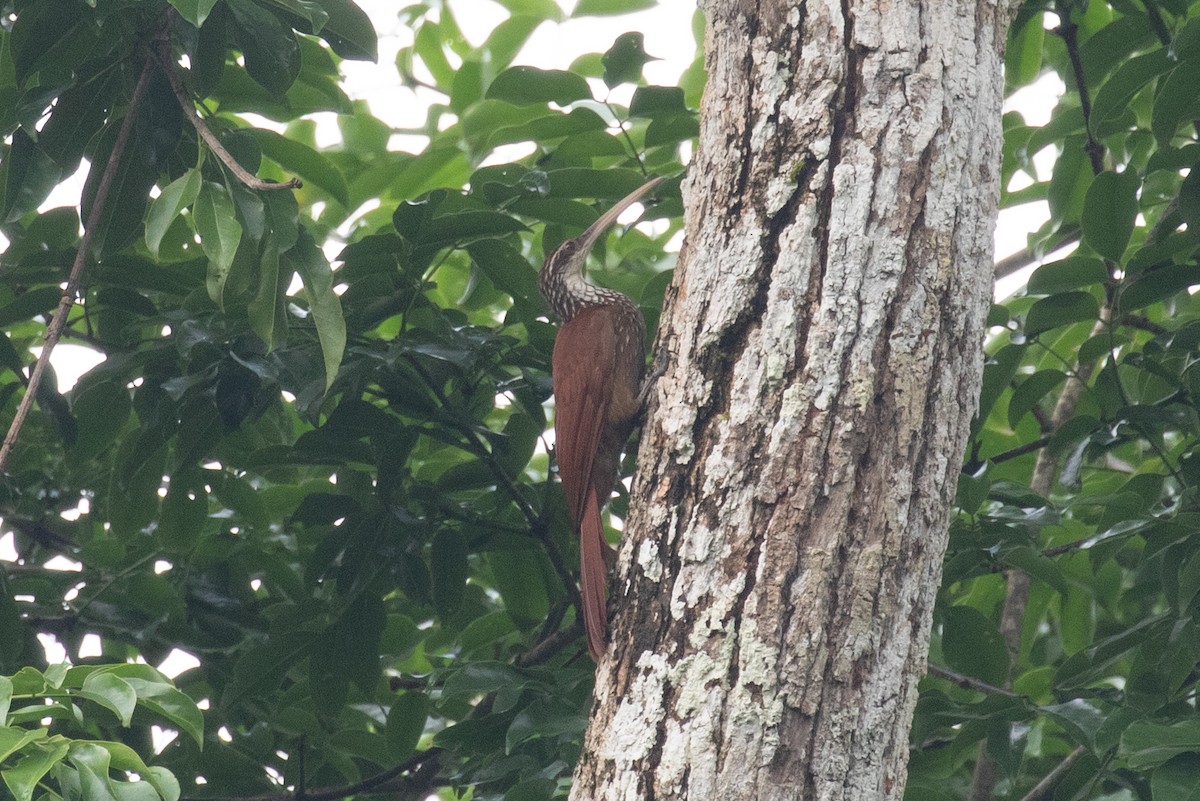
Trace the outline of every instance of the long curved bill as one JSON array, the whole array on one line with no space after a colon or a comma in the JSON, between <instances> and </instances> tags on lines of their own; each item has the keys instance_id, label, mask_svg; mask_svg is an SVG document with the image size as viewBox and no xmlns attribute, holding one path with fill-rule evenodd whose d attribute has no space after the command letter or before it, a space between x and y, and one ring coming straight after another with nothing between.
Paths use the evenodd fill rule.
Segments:
<instances>
[{"instance_id":1,"label":"long curved bill","mask_svg":"<svg viewBox=\"0 0 1200 801\"><path fill-rule=\"evenodd\" d=\"M619 201L590 225L578 239L581 245L579 252L587 254L596 242L617 220L620 215L630 206L639 200L665 179L661 175L653 178L626 196Z\"/></svg>"}]
</instances>

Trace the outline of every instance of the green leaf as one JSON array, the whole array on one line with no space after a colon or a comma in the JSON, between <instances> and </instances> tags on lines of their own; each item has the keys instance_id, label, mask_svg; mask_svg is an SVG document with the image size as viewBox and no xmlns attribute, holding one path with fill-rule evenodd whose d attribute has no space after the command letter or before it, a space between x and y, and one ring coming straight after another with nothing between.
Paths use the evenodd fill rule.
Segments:
<instances>
[{"instance_id":1,"label":"green leaf","mask_svg":"<svg viewBox=\"0 0 1200 801\"><path fill-rule=\"evenodd\" d=\"M1084 321L1095 321L1099 315L1099 305L1094 296L1086 292L1076 291L1056 294L1037 301L1030 309L1026 317L1025 326L1026 335L1032 337L1062 326Z\"/></svg>"},{"instance_id":2,"label":"green leaf","mask_svg":"<svg viewBox=\"0 0 1200 801\"><path fill-rule=\"evenodd\" d=\"M319 33L328 20L328 14L316 0L269 0L273 5L290 12L298 18L292 25L305 33Z\"/></svg>"},{"instance_id":3,"label":"green leaf","mask_svg":"<svg viewBox=\"0 0 1200 801\"><path fill-rule=\"evenodd\" d=\"M242 225L238 222L234 202L224 186L205 180L200 187L193 211L194 223L205 254L209 260L207 284L209 296L219 305L223 303L224 290L242 235Z\"/></svg>"},{"instance_id":4,"label":"green leaf","mask_svg":"<svg viewBox=\"0 0 1200 801\"><path fill-rule=\"evenodd\" d=\"M564 735L573 740L581 741L588 718L577 707L569 706L557 699L549 698L537 700L523 709L513 720L506 733L506 752L511 753L520 744L531 739L556 738Z\"/></svg>"},{"instance_id":5,"label":"green leaf","mask_svg":"<svg viewBox=\"0 0 1200 801\"><path fill-rule=\"evenodd\" d=\"M1061 226L1077 223L1082 213L1085 198L1094 176L1085 148L1086 140L1079 136L1072 136L1062 142L1063 149L1055 163L1047 191L1047 200L1050 210L1052 221Z\"/></svg>"},{"instance_id":6,"label":"green leaf","mask_svg":"<svg viewBox=\"0 0 1200 801\"><path fill-rule=\"evenodd\" d=\"M1032 274L1027 285L1028 293L1032 295L1049 294L1105 283L1110 277L1102 260L1083 256L1073 255L1061 260L1040 265Z\"/></svg>"},{"instance_id":7,"label":"green leaf","mask_svg":"<svg viewBox=\"0 0 1200 801\"><path fill-rule=\"evenodd\" d=\"M674 116L660 116L653 119L646 130L645 145L650 148L665 144L672 144L693 139L699 135L699 123L697 118L689 112L688 114L681 114Z\"/></svg>"},{"instance_id":8,"label":"green leaf","mask_svg":"<svg viewBox=\"0 0 1200 801\"><path fill-rule=\"evenodd\" d=\"M25 666L12 676L13 693L17 695L36 695L45 692L48 685L47 677L32 667Z\"/></svg>"},{"instance_id":9,"label":"green leaf","mask_svg":"<svg viewBox=\"0 0 1200 801\"><path fill-rule=\"evenodd\" d=\"M1079 744L1094 748L1095 738L1107 716L1103 710L1085 699L1077 698L1064 703L1045 706L1041 708L1043 712L1051 717L1068 731Z\"/></svg>"},{"instance_id":10,"label":"green leaf","mask_svg":"<svg viewBox=\"0 0 1200 801\"><path fill-rule=\"evenodd\" d=\"M123 726L129 727L137 701L136 691L123 679L110 673L97 672L88 676L78 694L101 705L115 713Z\"/></svg>"},{"instance_id":11,"label":"green leaf","mask_svg":"<svg viewBox=\"0 0 1200 801\"><path fill-rule=\"evenodd\" d=\"M1008 419L1010 427L1015 428L1022 418L1034 408L1048 393L1054 389L1066 379L1066 374L1056 369L1047 369L1038 372L1027 378L1015 389L1008 408Z\"/></svg>"},{"instance_id":12,"label":"green leaf","mask_svg":"<svg viewBox=\"0 0 1200 801\"><path fill-rule=\"evenodd\" d=\"M76 740L72 742L68 751L67 758L77 769L83 797L91 801L118 801L113 789L110 776L111 756L107 750L94 743Z\"/></svg>"},{"instance_id":13,"label":"green leaf","mask_svg":"<svg viewBox=\"0 0 1200 801\"><path fill-rule=\"evenodd\" d=\"M46 737L46 732L39 729L29 730L4 726L0 726L0 762L7 760L10 756L22 750L30 743Z\"/></svg>"},{"instance_id":14,"label":"green leaf","mask_svg":"<svg viewBox=\"0 0 1200 801\"><path fill-rule=\"evenodd\" d=\"M647 181L642 174L633 169L610 169L564 168L547 172L551 197L560 198L586 198L619 200Z\"/></svg>"},{"instance_id":15,"label":"green leaf","mask_svg":"<svg viewBox=\"0 0 1200 801\"><path fill-rule=\"evenodd\" d=\"M988 417L993 407L1008 386L1020 364L1025 351L1025 344L1009 344L1004 346L985 361L979 404L979 411L976 418L975 427Z\"/></svg>"},{"instance_id":16,"label":"green leaf","mask_svg":"<svg viewBox=\"0 0 1200 801\"><path fill-rule=\"evenodd\" d=\"M1159 75L1176 66L1166 48L1159 48L1149 53L1134 56L1123 63L1100 87L1093 102L1090 123L1094 135L1102 137L1114 132L1110 129L1118 121L1127 108L1134 95Z\"/></svg>"},{"instance_id":17,"label":"green leaf","mask_svg":"<svg viewBox=\"0 0 1200 801\"><path fill-rule=\"evenodd\" d=\"M165 767L157 766L147 766L145 770L138 772L142 779L153 787L164 801L179 801L181 794L181 789L178 781L172 772Z\"/></svg>"},{"instance_id":18,"label":"green leaf","mask_svg":"<svg viewBox=\"0 0 1200 801\"><path fill-rule=\"evenodd\" d=\"M75 456L81 460L95 458L112 445L128 419L132 406L129 391L112 380L86 384L72 401L71 410L79 424L79 433L72 450Z\"/></svg>"},{"instance_id":19,"label":"green leaf","mask_svg":"<svg viewBox=\"0 0 1200 801\"><path fill-rule=\"evenodd\" d=\"M1200 720L1191 719L1171 724L1149 721L1141 721L1131 724L1122 735L1119 752L1127 761L1129 767L1136 770L1160 765L1181 754L1188 753L1200 753Z\"/></svg>"},{"instance_id":20,"label":"green leaf","mask_svg":"<svg viewBox=\"0 0 1200 801\"><path fill-rule=\"evenodd\" d=\"M7 327L19 322L27 321L32 317L49 311L57 306L61 299L62 291L56 286L49 286L35 288L18 295L12 302L0 308L0 327Z\"/></svg>"},{"instance_id":21,"label":"green leaf","mask_svg":"<svg viewBox=\"0 0 1200 801\"><path fill-rule=\"evenodd\" d=\"M507 612L517 626L527 629L545 620L549 610L549 599L545 582L543 578L541 553L533 551L499 550L486 554Z\"/></svg>"},{"instance_id":22,"label":"green leaf","mask_svg":"<svg viewBox=\"0 0 1200 801\"><path fill-rule=\"evenodd\" d=\"M203 714L192 699L165 680L155 681L137 677L127 677L123 680L134 690L140 704L178 726L182 732L192 738L198 747L202 748L204 723Z\"/></svg>"},{"instance_id":23,"label":"green leaf","mask_svg":"<svg viewBox=\"0 0 1200 801\"><path fill-rule=\"evenodd\" d=\"M1097 176L1087 190L1081 221L1083 240L1101 255L1119 263L1134 229L1138 208L1137 194L1140 187L1140 181L1132 169L1121 173L1106 171Z\"/></svg>"},{"instance_id":24,"label":"green leaf","mask_svg":"<svg viewBox=\"0 0 1200 801\"><path fill-rule=\"evenodd\" d=\"M1179 214L1188 225L1190 229L1200 225L1200 170L1193 166L1180 186L1178 198L1179 208Z\"/></svg>"},{"instance_id":25,"label":"green leaf","mask_svg":"<svg viewBox=\"0 0 1200 801\"><path fill-rule=\"evenodd\" d=\"M644 65L655 58L644 52L644 34L640 32L630 32L618 36L611 47L602 57L604 71L603 78L606 85L611 88L623 83L637 83L641 78Z\"/></svg>"},{"instance_id":26,"label":"green leaf","mask_svg":"<svg viewBox=\"0 0 1200 801\"><path fill-rule=\"evenodd\" d=\"M382 735L362 729L346 728L336 732L329 739L330 746L337 751L360 760L368 760L382 767L389 767L395 764L395 756Z\"/></svg>"},{"instance_id":27,"label":"green leaf","mask_svg":"<svg viewBox=\"0 0 1200 801\"><path fill-rule=\"evenodd\" d=\"M93 232L93 252L100 256L111 255L131 244L140 235L151 188L159 179L160 165L175 152L182 130L182 112L160 70L154 70L150 79L145 102L154 112L139 116L123 152L118 155L114 150L119 129L124 120L112 119L88 152L91 163L83 191L81 205L81 218L87 227L92 221L92 211L103 177L112 161L117 161L112 182Z\"/></svg>"},{"instance_id":28,"label":"green leaf","mask_svg":"<svg viewBox=\"0 0 1200 801\"><path fill-rule=\"evenodd\" d=\"M408 691L396 698L393 702L387 716L386 729L387 742L394 759L398 762L404 761L415 752L419 741L424 731L430 705L428 696L420 692Z\"/></svg>"},{"instance_id":29,"label":"green leaf","mask_svg":"<svg viewBox=\"0 0 1200 801\"><path fill-rule=\"evenodd\" d=\"M18 85L23 85L30 76L41 68L56 64L71 66L82 54L78 52L83 40L84 29L91 27L85 23L83 4L68 0L44 0L23 6L12 26L11 44L12 74Z\"/></svg>"},{"instance_id":30,"label":"green leaf","mask_svg":"<svg viewBox=\"0 0 1200 801\"><path fill-rule=\"evenodd\" d=\"M546 20L541 17L517 15L503 21L494 29L481 49L485 59L491 66L493 70L500 70L509 66L533 33Z\"/></svg>"},{"instance_id":31,"label":"green leaf","mask_svg":"<svg viewBox=\"0 0 1200 801\"><path fill-rule=\"evenodd\" d=\"M306 229L301 226L296 245L283 255L284 266L300 274L322 352L326 379L324 388L328 390L336 378L346 343L346 329L340 299L334 290L332 268Z\"/></svg>"},{"instance_id":32,"label":"green leaf","mask_svg":"<svg viewBox=\"0 0 1200 801\"><path fill-rule=\"evenodd\" d=\"M1200 801L1200 754L1187 753L1178 755L1156 769L1151 776L1151 790L1153 801Z\"/></svg>"},{"instance_id":33,"label":"green leaf","mask_svg":"<svg viewBox=\"0 0 1200 801\"><path fill-rule=\"evenodd\" d=\"M508 790L503 797L503 801L549 801L555 796L556 784L553 780L546 778L534 778L519 782Z\"/></svg>"},{"instance_id":34,"label":"green leaf","mask_svg":"<svg viewBox=\"0 0 1200 801\"><path fill-rule=\"evenodd\" d=\"M279 252L271 237L264 245L259 265L259 283L254 296L248 305L247 312L253 329L266 345L268 351L273 350L277 342L286 340L286 292L291 276L281 273Z\"/></svg>"},{"instance_id":35,"label":"green leaf","mask_svg":"<svg viewBox=\"0 0 1200 801\"><path fill-rule=\"evenodd\" d=\"M279 18L251 0L227 0L227 5L240 30L239 37L244 56L246 72L267 91L281 96L290 88L300 73L301 61L299 44L292 29L281 22Z\"/></svg>"},{"instance_id":36,"label":"green leaf","mask_svg":"<svg viewBox=\"0 0 1200 801\"><path fill-rule=\"evenodd\" d=\"M287 172L291 172L322 189L344 206L349 204L347 184L343 175L333 163L322 154L302 143L288 138L269 130L257 128L246 129L260 147L263 155L272 160Z\"/></svg>"},{"instance_id":37,"label":"green leaf","mask_svg":"<svg viewBox=\"0 0 1200 801\"><path fill-rule=\"evenodd\" d=\"M1118 299L1118 308L1124 314L1166 299L1200 283L1200 266L1181 264L1147 271L1138 275L1134 281L1122 287Z\"/></svg>"},{"instance_id":38,"label":"green leaf","mask_svg":"<svg viewBox=\"0 0 1200 801\"><path fill-rule=\"evenodd\" d=\"M685 115L689 113L685 104L683 90L676 87L650 86L643 86L636 89L630 103L629 112L632 117L648 118L652 119Z\"/></svg>"},{"instance_id":39,"label":"green leaf","mask_svg":"<svg viewBox=\"0 0 1200 801\"><path fill-rule=\"evenodd\" d=\"M151 254L157 259L162 239L171 224L183 209L193 205L199 196L202 180L201 172L196 169L190 169L162 190L158 197L153 200L148 208L145 220L145 242Z\"/></svg>"},{"instance_id":40,"label":"green leaf","mask_svg":"<svg viewBox=\"0 0 1200 801\"><path fill-rule=\"evenodd\" d=\"M351 0L320 0L320 4L328 15L328 20L318 35L327 41L335 53L345 59L368 61L378 61L377 35L369 17Z\"/></svg>"},{"instance_id":41,"label":"green leaf","mask_svg":"<svg viewBox=\"0 0 1200 801\"><path fill-rule=\"evenodd\" d=\"M530 267L529 263L514 246L500 239L484 238L468 244L466 248L473 261L488 277L497 288L507 293L515 300L540 307L540 297L537 287L537 273Z\"/></svg>"},{"instance_id":42,"label":"green leaf","mask_svg":"<svg viewBox=\"0 0 1200 801\"><path fill-rule=\"evenodd\" d=\"M998 554L998 559L1004 563L1022 570L1030 576L1045 583L1064 596L1068 594L1070 589L1061 570L1056 562L1030 546L1021 545L1002 549Z\"/></svg>"},{"instance_id":43,"label":"green leaf","mask_svg":"<svg viewBox=\"0 0 1200 801\"><path fill-rule=\"evenodd\" d=\"M960 673L977 678L994 685L998 685L1004 682L1008 673L1009 655L1003 639L994 623L977 610L966 606L952 606L944 610L942 642L942 650L949 666Z\"/></svg>"},{"instance_id":44,"label":"green leaf","mask_svg":"<svg viewBox=\"0 0 1200 801\"><path fill-rule=\"evenodd\" d=\"M530 683L518 670L509 664L489 661L479 661L470 663L450 674L443 685L443 693L445 697L452 698L458 696L507 692L511 694L518 693Z\"/></svg>"},{"instance_id":45,"label":"green leaf","mask_svg":"<svg viewBox=\"0 0 1200 801\"><path fill-rule=\"evenodd\" d=\"M178 11L183 18L197 28L202 26L218 0L169 0L170 4Z\"/></svg>"},{"instance_id":46,"label":"green leaf","mask_svg":"<svg viewBox=\"0 0 1200 801\"><path fill-rule=\"evenodd\" d=\"M1041 70L1045 30L1040 17L1034 17L1018 28L1014 27L1010 29L1008 46L1005 51L1005 84L1010 89L1024 86L1033 82Z\"/></svg>"},{"instance_id":47,"label":"green leaf","mask_svg":"<svg viewBox=\"0 0 1200 801\"><path fill-rule=\"evenodd\" d=\"M1160 87L1155 97L1152 115L1151 129L1159 146L1165 146L1173 139L1181 124L1200 116L1200 101L1194 89L1200 82L1200 54L1194 54L1179 63L1160 83Z\"/></svg>"},{"instance_id":48,"label":"green leaf","mask_svg":"<svg viewBox=\"0 0 1200 801\"><path fill-rule=\"evenodd\" d=\"M17 801L30 801L44 776L67 755L69 748L69 741L59 735L40 742L33 748L27 750L25 755L11 768L0 771L7 786Z\"/></svg>"},{"instance_id":49,"label":"green leaf","mask_svg":"<svg viewBox=\"0 0 1200 801\"><path fill-rule=\"evenodd\" d=\"M451 615L461 607L465 592L465 586L469 575L468 564L468 554L465 541L459 532L447 529L440 529L434 537L431 551L430 562L433 602L440 615L444 617Z\"/></svg>"},{"instance_id":50,"label":"green leaf","mask_svg":"<svg viewBox=\"0 0 1200 801\"><path fill-rule=\"evenodd\" d=\"M576 5L572 13L572 17L576 18L588 16L615 16L652 8L656 5L656 0L580 0Z\"/></svg>"},{"instance_id":51,"label":"green leaf","mask_svg":"<svg viewBox=\"0 0 1200 801\"><path fill-rule=\"evenodd\" d=\"M0 222L11 222L36 209L46 198L61 179L61 168L43 149L41 145L30 138L22 127L12 134L12 143L6 157L0 167L0 180L3 184L3 194L0 198Z\"/></svg>"},{"instance_id":52,"label":"green leaf","mask_svg":"<svg viewBox=\"0 0 1200 801\"><path fill-rule=\"evenodd\" d=\"M967 514L975 514L987 499L991 484L986 475L971 476L965 472L960 472L958 476L954 505Z\"/></svg>"},{"instance_id":53,"label":"green leaf","mask_svg":"<svg viewBox=\"0 0 1200 801\"><path fill-rule=\"evenodd\" d=\"M562 107L579 100L591 99L592 95L585 79L573 73L560 70L545 70L524 66L516 66L501 72L489 86L485 96L489 99L503 100L516 105L527 105L554 102Z\"/></svg>"},{"instance_id":54,"label":"green leaf","mask_svg":"<svg viewBox=\"0 0 1200 801\"><path fill-rule=\"evenodd\" d=\"M101 130L111 108L120 82L118 74L112 73L82 85L77 85L60 95L54 106L50 117L41 128L38 137L38 143L46 153L60 165L64 175L74 174L88 146Z\"/></svg>"}]
</instances>

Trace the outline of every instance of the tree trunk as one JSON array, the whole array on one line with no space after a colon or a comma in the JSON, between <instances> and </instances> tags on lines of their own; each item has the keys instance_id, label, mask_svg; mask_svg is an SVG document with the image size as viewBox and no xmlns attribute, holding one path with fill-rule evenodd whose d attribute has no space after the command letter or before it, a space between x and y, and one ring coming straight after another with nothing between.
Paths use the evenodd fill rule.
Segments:
<instances>
[{"instance_id":1,"label":"tree trunk","mask_svg":"<svg viewBox=\"0 0 1200 801\"><path fill-rule=\"evenodd\" d=\"M572 799L899 799L903 792L916 684L923 671L955 480L978 392L985 316L991 293L992 237L998 192L1003 45L1011 11L1007 3L984 0L888 0L743 4L707 2L709 83L702 110L700 145L686 185L686 244L664 314L660 342L672 355L641 443L633 506L613 594L614 641L597 671L596 699Z\"/></svg>"}]
</instances>

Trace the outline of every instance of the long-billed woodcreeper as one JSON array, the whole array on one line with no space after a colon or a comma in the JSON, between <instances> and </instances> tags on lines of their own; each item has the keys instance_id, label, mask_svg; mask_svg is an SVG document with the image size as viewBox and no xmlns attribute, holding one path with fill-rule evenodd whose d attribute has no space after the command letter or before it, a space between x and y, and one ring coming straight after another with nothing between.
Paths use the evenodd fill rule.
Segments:
<instances>
[{"instance_id":1,"label":"long-billed woodcreeper","mask_svg":"<svg viewBox=\"0 0 1200 801\"><path fill-rule=\"evenodd\" d=\"M654 178L616 203L578 237L564 241L547 257L539 276L539 290L560 322L552 357L557 462L568 510L579 536L582 609L589 650L595 660L604 652L607 638L606 590L608 565L614 560L613 550L604 540L600 511L612 493L622 451L645 401L645 323L639 308L624 294L586 282L583 272L588 253L627 208L655 187L662 179Z\"/></svg>"}]
</instances>

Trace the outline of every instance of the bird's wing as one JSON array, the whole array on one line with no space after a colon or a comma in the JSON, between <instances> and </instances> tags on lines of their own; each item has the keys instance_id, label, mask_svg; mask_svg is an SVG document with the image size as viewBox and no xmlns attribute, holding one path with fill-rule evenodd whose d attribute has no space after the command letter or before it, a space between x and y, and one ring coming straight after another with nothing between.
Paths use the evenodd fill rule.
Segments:
<instances>
[{"instance_id":1,"label":"bird's wing","mask_svg":"<svg viewBox=\"0 0 1200 801\"><path fill-rule=\"evenodd\" d=\"M600 516L601 501L592 480L603 426L611 399L616 360L614 323L611 310L599 307L581 312L559 330L553 355L552 372L555 400L556 455L569 513L579 533L582 614L585 624L589 651L596 660L605 649L607 635L607 612L605 602L607 583L606 545Z\"/></svg>"},{"instance_id":2,"label":"bird's wing","mask_svg":"<svg viewBox=\"0 0 1200 801\"><path fill-rule=\"evenodd\" d=\"M559 329L555 343L552 365L553 386L555 397L555 419L556 455L569 513L575 525L579 526L583 517L587 491L591 488L593 471L603 423L608 412L616 359L613 320L610 312L602 306L583 311Z\"/></svg>"}]
</instances>

